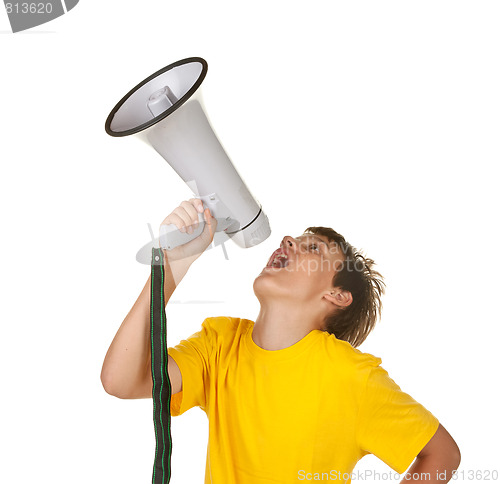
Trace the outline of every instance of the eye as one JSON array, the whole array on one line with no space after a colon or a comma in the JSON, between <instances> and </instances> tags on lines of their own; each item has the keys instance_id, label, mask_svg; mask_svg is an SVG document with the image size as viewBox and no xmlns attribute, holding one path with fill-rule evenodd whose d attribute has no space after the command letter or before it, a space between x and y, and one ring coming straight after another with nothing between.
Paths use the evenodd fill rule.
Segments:
<instances>
[{"instance_id":1,"label":"eye","mask_svg":"<svg viewBox=\"0 0 500 484\"><path fill-rule=\"evenodd\" d=\"M313 244L308 245L310 250L312 247L312 249L318 251L316 252L320 252L319 246L318 245L313 243Z\"/></svg>"}]
</instances>

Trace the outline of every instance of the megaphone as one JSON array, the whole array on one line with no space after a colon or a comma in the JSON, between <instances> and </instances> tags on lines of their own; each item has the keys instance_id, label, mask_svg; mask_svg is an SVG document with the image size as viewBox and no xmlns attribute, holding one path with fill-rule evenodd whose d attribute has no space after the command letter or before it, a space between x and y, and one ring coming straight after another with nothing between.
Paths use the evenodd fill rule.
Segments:
<instances>
[{"instance_id":1,"label":"megaphone","mask_svg":"<svg viewBox=\"0 0 500 484\"><path fill-rule=\"evenodd\" d=\"M214 235L214 246L231 238L241 248L254 246L265 240L271 233L269 222L259 203L253 196L238 173L212 128L204 108L200 88L207 72L207 62L198 56L175 62L149 76L127 93L110 112L105 124L106 133L115 137L134 135L155 149L170 165L211 212L217 220L217 231ZM192 240L202 232L204 224L203 214L199 214L199 226L192 234L180 232L174 224L160 226L159 242L161 247L168 250ZM150 255L150 248L144 248L144 254Z\"/></svg>"}]
</instances>

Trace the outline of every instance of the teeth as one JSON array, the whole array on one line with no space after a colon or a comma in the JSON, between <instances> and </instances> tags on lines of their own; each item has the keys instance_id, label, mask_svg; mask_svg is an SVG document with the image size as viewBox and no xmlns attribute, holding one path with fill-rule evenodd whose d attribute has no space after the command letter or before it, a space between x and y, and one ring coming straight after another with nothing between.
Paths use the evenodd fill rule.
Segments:
<instances>
[{"instance_id":1,"label":"teeth","mask_svg":"<svg viewBox=\"0 0 500 484\"><path fill-rule=\"evenodd\" d=\"M286 261L287 257L286 254L279 254L274 258L273 263L273 264L278 262L279 259L285 259Z\"/></svg>"}]
</instances>

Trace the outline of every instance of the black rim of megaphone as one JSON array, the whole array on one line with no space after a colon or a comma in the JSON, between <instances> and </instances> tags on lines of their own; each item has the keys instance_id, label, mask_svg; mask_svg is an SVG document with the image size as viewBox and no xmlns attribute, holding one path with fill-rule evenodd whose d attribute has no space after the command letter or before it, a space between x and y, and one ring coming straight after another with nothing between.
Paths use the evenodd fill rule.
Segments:
<instances>
[{"instance_id":1,"label":"black rim of megaphone","mask_svg":"<svg viewBox=\"0 0 500 484\"><path fill-rule=\"evenodd\" d=\"M135 134L161 121L183 105L197 90L203 81L207 73L208 65L204 59L199 57L189 57L191 58L182 59L163 68L151 75L133 88L119 101L110 113L105 124L105 129L108 134L115 137L120 137ZM156 77L172 69L181 65L187 64L194 62L202 63L202 71L199 77L192 87L172 106L164 112L145 123L135 128L118 132L112 130L110 126L115 114L133 93Z\"/></svg>"}]
</instances>

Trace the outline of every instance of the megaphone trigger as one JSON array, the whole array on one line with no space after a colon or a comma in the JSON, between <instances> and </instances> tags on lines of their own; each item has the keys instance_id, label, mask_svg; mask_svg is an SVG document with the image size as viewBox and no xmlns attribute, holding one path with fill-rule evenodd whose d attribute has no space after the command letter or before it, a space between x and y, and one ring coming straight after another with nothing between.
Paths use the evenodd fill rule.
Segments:
<instances>
[{"instance_id":1,"label":"megaphone trigger","mask_svg":"<svg viewBox=\"0 0 500 484\"><path fill-rule=\"evenodd\" d=\"M205 218L205 212L203 213L198 213L198 225L195 229L194 225L188 226L193 228L192 233L180 231L175 224L164 224L160 225L160 235L159 239L160 243L160 247L167 250L171 250L181 245L185 244L199 236L203 231L206 223ZM217 229L216 233L222 232L234 222L230 219L216 218L217 224ZM227 236L215 240L214 235L212 232L210 237L214 239L214 245L217 245L223 241L229 240Z\"/></svg>"}]
</instances>

